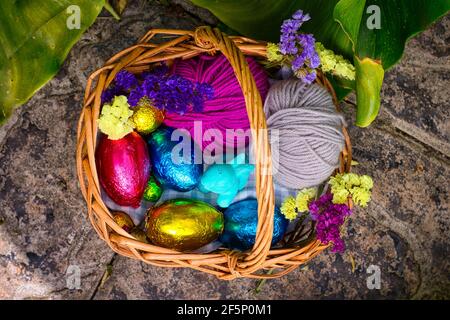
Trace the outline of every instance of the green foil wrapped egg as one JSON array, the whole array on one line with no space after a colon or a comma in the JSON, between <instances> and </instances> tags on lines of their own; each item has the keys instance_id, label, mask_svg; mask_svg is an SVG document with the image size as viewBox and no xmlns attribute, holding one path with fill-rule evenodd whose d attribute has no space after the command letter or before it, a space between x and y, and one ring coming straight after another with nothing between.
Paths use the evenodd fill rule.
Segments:
<instances>
[{"instance_id":1,"label":"green foil wrapped egg","mask_svg":"<svg viewBox=\"0 0 450 320\"><path fill-rule=\"evenodd\" d=\"M195 250L217 239L223 230L224 224L223 214L212 206L204 202L190 199L173 199L165 202L158 206L152 208L147 212L146 228L147 236L153 244L163 247L180 251L184 251Z\"/></svg>"},{"instance_id":2,"label":"green foil wrapped egg","mask_svg":"<svg viewBox=\"0 0 450 320\"><path fill-rule=\"evenodd\" d=\"M146 187L144 191L143 198L147 201L153 202L157 202L161 196L163 190L161 184L155 179L153 175L151 175Z\"/></svg>"}]
</instances>

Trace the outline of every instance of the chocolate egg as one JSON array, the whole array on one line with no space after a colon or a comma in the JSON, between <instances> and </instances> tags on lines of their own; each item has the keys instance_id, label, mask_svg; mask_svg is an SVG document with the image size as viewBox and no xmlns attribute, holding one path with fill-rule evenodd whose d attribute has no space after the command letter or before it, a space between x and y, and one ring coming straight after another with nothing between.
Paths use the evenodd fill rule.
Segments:
<instances>
[{"instance_id":1,"label":"chocolate egg","mask_svg":"<svg viewBox=\"0 0 450 320\"><path fill-rule=\"evenodd\" d=\"M148 243L148 240L145 232L142 230L136 227L131 230L130 234L134 237L139 241L144 243Z\"/></svg>"},{"instance_id":2,"label":"chocolate egg","mask_svg":"<svg viewBox=\"0 0 450 320\"><path fill-rule=\"evenodd\" d=\"M153 202L157 202L161 196L162 194L162 187L160 183L151 175L144 192L143 198L147 201Z\"/></svg>"},{"instance_id":3,"label":"chocolate egg","mask_svg":"<svg viewBox=\"0 0 450 320\"><path fill-rule=\"evenodd\" d=\"M182 192L194 189L198 184L203 172L202 153L200 148L193 141L190 136L180 131L174 133L174 128L165 126L161 126L147 139L154 175L165 188L171 188ZM175 140L177 141L172 141L172 133Z\"/></svg>"},{"instance_id":4,"label":"chocolate egg","mask_svg":"<svg viewBox=\"0 0 450 320\"><path fill-rule=\"evenodd\" d=\"M189 199L175 199L167 201L156 207L151 208L147 214L146 225L146 230L147 236L153 244L163 247L180 251L195 250L217 239L223 230L224 222L222 213L210 205L201 201Z\"/></svg>"},{"instance_id":5,"label":"chocolate egg","mask_svg":"<svg viewBox=\"0 0 450 320\"><path fill-rule=\"evenodd\" d=\"M134 228L134 224L132 220L126 213L118 211L115 211L111 213L113 214L114 219L119 226L126 231L129 232Z\"/></svg>"},{"instance_id":6,"label":"chocolate egg","mask_svg":"<svg viewBox=\"0 0 450 320\"><path fill-rule=\"evenodd\" d=\"M227 247L231 249L246 250L251 248L254 244L256 237L258 218L258 204L256 199L247 199L231 204L224 212L224 218L225 222L224 231L219 240ZM273 232L272 239L272 246L282 239L286 231L288 224L288 220L283 216L278 207L275 207Z\"/></svg>"},{"instance_id":7,"label":"chocolate egg","mask_svg":"<svg viewBox=\"0 0 450 320\"><path fill-rule=\"evenodd\" d=\"M116 140L109 139L104 135L101 136L96 153L96 163L99 180L105 191L112 200L119 205L124 206L139 207L150 173L151 164L146 143L138 133L133 132L120 139Z\"/></svg>"},{"instance_id":8,"label":"chocolate egg","mask_svg":"<svg viewBox=\"0 0 450 320\"><path fill-rule=\"evenodd\" d=\"M141 99L139 103L133 110L133 114L131 118L135 125L135 129L140 133L146 135L156 130L159 125L163 122L164 118L164 113L160 110L153 106L148 99Z\"/></svg>"}]
</instances>

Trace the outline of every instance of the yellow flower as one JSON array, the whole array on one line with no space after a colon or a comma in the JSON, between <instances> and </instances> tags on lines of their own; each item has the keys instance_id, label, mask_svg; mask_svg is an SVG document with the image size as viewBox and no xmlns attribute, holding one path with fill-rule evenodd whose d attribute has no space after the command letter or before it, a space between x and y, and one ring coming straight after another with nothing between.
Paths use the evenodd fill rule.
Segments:
<instances>
[{"instance_id":1,"label":"yellow flower","mask_svg":"<svg viewBox=\"0 0 450 320\"><path fill-rule=\"evenodd\" d=\"M335 69L336 65L336 61L335 61L333 52L332 51L325 48L322 43L318 42L316 42L316 52L318 53L320 60L321 64L321 68L323 72L331 72Z\"/></svg>"},{"instance_id":2,"label":"yellow flower","mask_svg":"<svg viewBox=\"0 0 450 320\"><path fill-rule=\"evenodd\" d=\"M354 173L349 173L341 175L342 183L344 183L347 188L349 189L354 185L359 185L360 183L360 179L358 175Z\"/></svg>"},{"instance_id":3,"label":"yellow flower","mask_svg":"<svg viewBox=\"0 0 450 320\"><path fill-rule=\"evenodd\" d=\"M354 202L363 207L366 207L368 202L370 201L371 193L371 192L364 188L360 187L353 187L350 191L351 195L352 193L352 198Z\"/></svg>"},{"instance_id":4,"label":"yellow flower","mask_svg":"<svg viewBox=\"0 0 450 320\"><path fill-rule=\"evenodd\" d=\"M293 220L297 217L296 204L295 198L291 196L288 196L283 202L283 203L280 209L282 214L289 220Z\"/></svg>"},{"instance_id":5,"label":"yellow flower","mask_svg":"<svg viewBox=\"0 0 450 320\"><path fill-rule=\"evenodd\" d=\"M288 196L284 201L280 209L282 213L286 218L290 220L294 220L298 215L300 213L309 211L308 204L309 206L309 202L315 198L317 191L315 188L305 188L298 192L297 196L295 198L292 196Z\"/></svg>"},{"instance_id":6,"label":"yellow flower","mask_svg":"<svg viewBox=\"0 0 450 320\"><path fill-rule=\"evenodd\" d=\"M355 80L355 67L347 60L343 56L335 54L333 51L325 48L322 43L316 42L315 49L319 56L321 63L321 68L323 72L330 73L339 77L348 79L349 80Z\"/></svg>"},{"instance_id":7,"label":"yellow flower","mask_svg":"<svg viewBox=\"0 0 450 320\"><path fill-rule=\"evenodd\" d=\"M129 109L129 105L125 96L116 96L111 104L107 104L103 105L100 117L97 121L100 131L107 135L109 139L116 140L120 139L129 133L133 131L134 125L130 118L133 114L133 111Z\"/></svg>"},{"instance_id":8,"label":"yellow flower","mask_svg":"<svg viewBox=\"0 0 450 320\"><path fill-rule=\"evenodd\" d=\"M336 204L342 204L346 203L349 195L349 191L347 189L343 188L337 188L333 189L332 187L332 191L333 197L332 202Z\"/></svg>"},{"instance_id":9,"label":"yellow flower","mask_svg":"<svg viewBox=\"0 0 450 320\"><path fill-rule=\"evenodd\" d=\"M298 212L305 212L309 210L308 206L310 201L315 198L316 194L316 189L314 188L307 188L303 189L299 192L298 193L296 197L296 206L298 210Z\"/></svg>"},{"instance_id":10,"label":"yellow flower","mask_svg":"<svg viewBox=\"0 0 450 320\"><path fill-rule=\"evenodd\" d=\"M268 42L270 43L267 44L267 55L268 61L273 62L279 62L283 59L283 55L279 52L279 48L277 44Z\"/></svg>"},{"instance_id":11,"label":"yellow flower","mask_svg":"<svg viewBox=\"0 0 450 320\"><path fill-rule=\"evenodd\" d=\"M333 177L330 178L329 183L333 197L333 203L342 204L346 202L349 195L350 195L355 203L365 207L370 200L371 196L371 190L373 186L373 182L372 178L366 175L360 176L354 173L348 173L344 174L337 174Z\"/></svg>"},{"instance_id":12,"label":"yellow flower","mask_svg":"<svg viewBox=\"0 0 450 320\"><path fill-rule=\"evenodd\" d=\"M366 189L368 190L372 189L373 185L373 181L371 177L366 175L362 175L360 178L360 183L361 187Z\"/></svg>"}]
</instances>

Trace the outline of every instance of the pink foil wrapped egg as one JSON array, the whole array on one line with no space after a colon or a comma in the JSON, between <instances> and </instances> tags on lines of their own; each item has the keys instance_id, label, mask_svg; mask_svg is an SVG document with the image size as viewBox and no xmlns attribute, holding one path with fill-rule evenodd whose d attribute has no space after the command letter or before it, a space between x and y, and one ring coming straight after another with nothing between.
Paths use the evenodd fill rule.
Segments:
<instances>
[{"instance_id":1,"label":"pink foil wrapped egg","mask_svg":"<svg viewBox=\"0 0 450 320\"><path fill-rule=\"evenodd\" d=\"M96 153L96 164L100 183L109 197L117 204L123 206L139 207L144 191L150 176L151 167L149 155L146 143L138 133L133 132L118 140L112 140L103 135L100 140Z\"/></svg>"}]
</instances>

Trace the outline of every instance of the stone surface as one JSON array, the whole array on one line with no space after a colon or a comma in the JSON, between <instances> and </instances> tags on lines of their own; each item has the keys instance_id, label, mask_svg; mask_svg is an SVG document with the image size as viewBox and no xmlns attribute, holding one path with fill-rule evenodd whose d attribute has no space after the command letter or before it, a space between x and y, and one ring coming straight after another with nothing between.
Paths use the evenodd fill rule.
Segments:
<instances>
[{"instance_id":1,"label":"stone surface","mask_svg":"<svg viewBox=\"0 0 450 320\"><path fill-rule=\"evenodd\" d=\"M161 269L116 255L99 239L87 220L85 204L79 191L75 167L75 145L76 127L86 78L108 58L118 51L131 45L151 27L191 29L197 25L216 22L209 14L186 5L184 1L143 1L133 1L120 23L104 12L73 49L60 72L24 106L16 111L5 126L0 127L0 275L0 298L68 299L325 299L450 298L449 233L449 137L450 51L447 43L450 33L450 17L444 18L423 34L408 43L403 61L387 73L383 91L382 111L376 122L367 129L350 127L355 159L360 162L355 171L372 175L375 181L373 200L366 209L358 208L348 222L345 239L348 249L344 254L323 253L306 266L282 278L267 281L256 294L257 281L245 279L226 282L189 269ZM367 287L368 271L374 266L381 271L381 289L371 289ZM348 123L352 123L354 115L352 110L347 110ZM75 277L79 270L81 277L79 287ZM109 278L103 277L107 270L112 272Z\"/></svg>"},{"instance_id":2,"label":"stone surface","mask_svg":"<svg viewBox=\"0 0 450 320\"><path fill-rule=\"evenodd\" d=\"M408 44L402 62L387 73L383 87L382 104L384 111L392 121L393 126L449 157L450 153L450 99L449 95L450 75L450 48L449 44L450 38L450 16L448 15L430 29L425 31L417 38L412 39Z\"/></svg>"}]
</instances>

